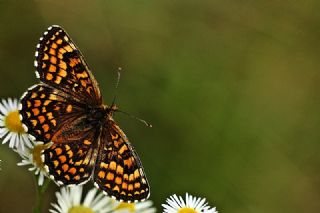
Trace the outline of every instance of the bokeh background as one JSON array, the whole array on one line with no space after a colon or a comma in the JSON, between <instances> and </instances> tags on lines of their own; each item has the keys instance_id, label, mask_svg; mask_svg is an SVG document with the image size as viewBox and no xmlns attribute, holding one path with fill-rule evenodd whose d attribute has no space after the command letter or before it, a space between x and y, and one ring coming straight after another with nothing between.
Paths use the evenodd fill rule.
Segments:
<instances>
[{"instance_id":1,"label":"bokeh background","mask_svg":"<svg viewBox=\"0 0 320 213\"><path fill-rule=\"evenodd\" d=\"M99 83L106 103L110 103L114 93L118 66L123 68L117 102L121 109L151 122L154 127L150 128L122 114L117 114L115 118L127 135L140 155L152 189L151 197L160 212L160 206L168 196L174 193L181 194L188 192L198 196L206 197L211 206L216 206L220 213L319 212L320 206L320 131L320 100L319 96L320 82L319 68L320 64L320 5L318 0L297 1L293 0L281 1L254 0L204 1L104 1L0 1L0 98L19 97L30 86L37 83L33 66L35 47L39 38L49 25L58 24L64 27L81 50ZM0 174L0 212L31 212L35 199L35 188L31 173L25 168L15 166L21 159L5 145L0 146L1 169ZM46 196L46 210L55 201L54 192L59 189L52 184Z\"/></svg>"}]
</instances>

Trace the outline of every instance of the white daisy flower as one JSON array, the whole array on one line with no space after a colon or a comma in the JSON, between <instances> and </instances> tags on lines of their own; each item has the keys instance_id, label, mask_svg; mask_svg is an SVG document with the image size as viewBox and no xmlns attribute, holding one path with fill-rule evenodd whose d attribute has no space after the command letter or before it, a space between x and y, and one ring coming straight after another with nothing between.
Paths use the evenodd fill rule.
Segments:
<instances>
[{"instance_id":1,"label":"white daisy flower","mask_svg":"<svg viewBox=\"0 0 320 213\"><path fill-rule=\"evenodd\" d=\"M214 213L218 213L215 208L216 207L212 208L206 203L206 199L204 198L197 198L192 196L187 193L186 192L186 196L185 200L180 196L175 195L175 194L166 199L166 204L161 204L164 208L164 213Z\"/></svg>"},{"instance_id":2,"label":"white daisy flower","mask_svg":"<svg viewBox=\"0 0 320 213\"><path fill-rule=\"evenodd\" d=\"M153 202L149 200L146 201L134 203L117 202L118 204L114 211L117 213L154 213L156 212L156 208L153 207Z\"/></svg>"},{"instance_id":3,"label":"white daisy flower","mask_svg":"<svg viewBox=\"0 0 320 213\"><path fill-rule=\"evenodd\" d=\"M47 175L47 173L44 167L44 163L42 158L41 157L43 151L52 145L51 143L45 144L39 144L41 143L35 144L34 142L34 146L30 148L26 148L23 150L19 149L15 150L21 157L22 159L23 160L16 165L21 166L30 166L27 170L32 171L38 176L38 184L39 186L43 185L44 179Z\"/></svg>"},{"instance_id":4,"label":"white daisy flower","mask_svg":"<svg viewBox=\"0 0 320 213\"><path fill-rule=\"evenodd\" d=\"M54 213L108 213L113 211L117 204L113 199L106 196L95 188L91 189L84 198L82 202L81 202L83 186L81 185L75 185L71 186L67 186L61 188L60 192L56 192L57 202L51 204L53 208L48 211Z\"/></svg>"},{"instance_id":5,"label":"white daisy flower","mask_svg":"<svg viewBox=\"0 0 320 213\"><path fill-rule=\"evenodd\" d=\"M26 147L32 147L32 143L24 129L21 122L18 108L19 102L17 99L13 99L9 98L7 100L3 98L0 102L0 138L3 138L2 144L9 142L9 147L12 148L20 149L24 150L26 145Z\"/></svg>"},{"instance_id":6,"label":"white daisy flower","mask_svg":"<svg viewBox=\"0 0 320 213\"><path fill-rule=\"evenodd\" d=\"M119 202L105 195L101 192L98 192L98 189L94 188L89 191L83 200L82 197L83 185L73 185L71 186L66 186L61 188L60 192L56 192L57 203L51 203L53 209L48 210L52 213L155 213L156 211L154 207L152 207L152 201L148 201L137 203L129 203Z\"/></svg>"}]
</instances>

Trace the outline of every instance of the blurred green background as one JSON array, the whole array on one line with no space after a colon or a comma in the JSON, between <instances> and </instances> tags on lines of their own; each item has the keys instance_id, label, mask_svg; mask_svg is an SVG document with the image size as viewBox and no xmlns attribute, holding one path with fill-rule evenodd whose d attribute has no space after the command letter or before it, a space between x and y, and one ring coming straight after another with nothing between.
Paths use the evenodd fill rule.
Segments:
<instances>
[{"instance_id":1,"label":"blurred green background","mask_svg":"<svg viewBox=\"0 0 320 213\"><path fill-rule=\"evenodd\" d=\"M151 197L160 212L160 206L168 196L174 193L183 194L187 192L206 198L211 206L216 206L221 213L319 212L320 206L320 151L320 100L319 96L320 82L319 68L320 64L320 4L318 0L295 1L269 1L265 0L227 1L208 0L204 1L106 1L0 1L0 98L19 97L30 86L36 83L33 64L35 47L39 38L49 25L58 24L64 27L81 50L99 83L106 103L110 103L114 94L117 67L122 67L123 71L118 93L117 103L120 108L151 122L154 127L150 128L122 114L116 114L115 119L126 133L139 154L151 185ZM35 188L31 173L25 168L15 166L21 160L6 144L0 147L1 170L0 175L0 212L32 212L35 196ZM47 206L56 200L54 194L58 188L52 185L46 197Z\"/></svg>"}]
</instances>

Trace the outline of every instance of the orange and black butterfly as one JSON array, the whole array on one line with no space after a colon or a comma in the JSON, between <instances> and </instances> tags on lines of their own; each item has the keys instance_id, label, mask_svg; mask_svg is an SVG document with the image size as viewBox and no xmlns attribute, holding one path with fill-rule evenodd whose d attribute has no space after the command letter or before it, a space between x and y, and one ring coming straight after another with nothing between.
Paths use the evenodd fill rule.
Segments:
<instances>
[{"instance_id":1,"label":"orange and black butterfly","mask_svg":"<svg viewBox=\"0 0 320 213\"><path fill-rule=\"evenodd\" d=\"M139 158L126 136L113 119L113 114L117 109L115 105L109 106L103 104L101 94L97 82L92 74L81 53L65 31L60 26L51 26L40 39L35 55L36 59L34 63L37 76L41 82L33 86L22 96L20 113L23 125L28 133L37 141L48 143L54 142L52 146L44 151L42 157L49 176L59 185L78 184L84 183L92 178L96 186L108 195L118 200L127 202L140 201L147 199L150 193L148 182Z\"/></svg>"}]
</instances>

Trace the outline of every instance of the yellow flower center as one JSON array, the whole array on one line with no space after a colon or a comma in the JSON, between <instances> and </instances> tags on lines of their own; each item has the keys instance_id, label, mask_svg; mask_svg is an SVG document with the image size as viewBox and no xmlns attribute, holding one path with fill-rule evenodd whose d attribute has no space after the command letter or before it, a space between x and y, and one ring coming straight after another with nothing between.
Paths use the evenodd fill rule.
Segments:
<instances>
[{"instance_id":1,"label":"yellow flower center","mask_svg":"<svg viewBox=\"0 0 320 213\"><path fill-rule=\"evenodd\" d=\"M179 208L178 213L198 213L195 209L186 207L180 209Z\"/></svg>"},{"instance_id":2,"label":"yellow flower center","mask_svg":"<svg viewBox=\"0 0 320 213\"><path fill-rule=\"evenodd\" d=\"M35 146L31 151L31 153L33 157L33 161L36 166L42 170L44 170L44 164L41 158L42 151L49 148L52 144L50 143L46 144L43 144L45 145L41 144L35 145Z\"/></svg>"},{"instance_id":3,"label":"yellow flower center","mask_svg":"<svg viewBox=\"0 0 320 213\"><path fill-rule=\"evenodd\" d=\"M134 211L135 213L135 204L131 203L129 203L121 202L115 209L117 210L122 209L126 209L133 213Z\"/></svg>"},{"instance_id":4,"label":"yellow flower center","mask_svg":"<svg viewBox=\"0 0 320 213\"><path fill-rule=\"evenodd\" d=\"M80 205L76 206L75 206L69 209L68 212L69 213L94 213L94 211L90 208Z\"/></svg>"},{"instance_id":5,"label":"yellow flower center","mask_svg":"<svg viewBox=\"0 0 320 213\"><path fill-rule=\"evenodd\" d=\"M5 125L9 130L9 131L18 133L20 134L25 132L22 126L22 124L19 117L19 111L17 110L15 111L9 112L7 116L5 118Z\"/></svg>"}]
</instances>

